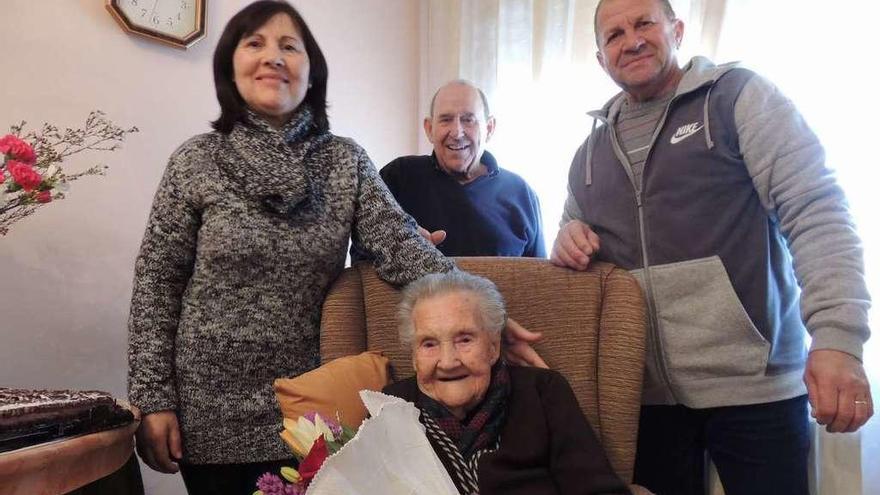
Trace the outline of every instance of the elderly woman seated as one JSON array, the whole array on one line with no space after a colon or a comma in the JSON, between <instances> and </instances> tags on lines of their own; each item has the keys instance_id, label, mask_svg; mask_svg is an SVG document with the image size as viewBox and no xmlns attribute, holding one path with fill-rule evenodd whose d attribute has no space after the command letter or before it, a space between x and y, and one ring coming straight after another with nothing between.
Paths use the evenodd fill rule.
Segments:
<instances>
[{"instance_id":1,"label":"elderly woman seated","mask_svg":"<svg viewBox=\"0 0 880 495\"><path fill-rule=\"evenodd\" d=\"M507 317L503 298L491 281L461 272L426 275L405 288L399 314L401 340L411 343L416 376L385 387L385 392L412 402L419 408L429 441L462 494L583 494L630 493L625 484L615 475L597 438L581 411L569 384L559 373L550 370L509 366L501 359L501 332Z\"/></svg>"}]
</instances>

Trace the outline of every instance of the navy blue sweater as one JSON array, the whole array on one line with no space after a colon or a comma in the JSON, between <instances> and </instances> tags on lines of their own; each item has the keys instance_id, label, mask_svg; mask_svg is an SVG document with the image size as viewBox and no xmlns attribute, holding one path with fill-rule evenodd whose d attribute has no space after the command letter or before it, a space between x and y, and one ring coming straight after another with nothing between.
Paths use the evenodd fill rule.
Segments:
<instances>
[{"instance_id":1,"label":"navy blue sweater","mask_svg":"<svg viewBox=\"0 0 880 495\"><path fill-rule=\"evenodd\" d=\"M488 169L488 174L463 185L440 169L434 156L406 156L395 159L380 171L381 176L398 202L406 212L413 216L419 225L430 231L441 229L447 232L447 239L437 247L445 256L507 256L546 257L539 204L536 194L520 176L498 167L494 157L487 150L480 159Z\"/></svg>"}]
</instances>

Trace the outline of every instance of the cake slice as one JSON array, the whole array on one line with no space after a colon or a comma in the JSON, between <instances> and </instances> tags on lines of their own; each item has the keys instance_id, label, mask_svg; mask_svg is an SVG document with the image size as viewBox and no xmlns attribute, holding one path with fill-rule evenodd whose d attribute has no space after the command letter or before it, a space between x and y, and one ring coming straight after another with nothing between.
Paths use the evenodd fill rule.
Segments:
<instances>
[{"instance_id":1,"label":"cake slice","mask_svg":"<svg viewBox=\"0 0 880 495\"><path fill-rule=\"evenodd\" d=\"M0 387L0 453L61 438L90 433L126 425L134 420L131 411L119 405L111 395L97 391L45 390L12 389Z\"/></svg>"}]
</instances>

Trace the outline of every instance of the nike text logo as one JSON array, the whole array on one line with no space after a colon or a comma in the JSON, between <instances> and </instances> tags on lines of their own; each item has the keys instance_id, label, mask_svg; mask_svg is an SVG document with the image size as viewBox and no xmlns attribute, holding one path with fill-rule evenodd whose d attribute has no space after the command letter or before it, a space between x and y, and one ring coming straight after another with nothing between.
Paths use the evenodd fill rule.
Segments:
<instances>
[{"instance_id":1,"label":"nike text logo","mask_svg":"<svg viewBox=\"0 0 880 495\"><path fill-rule=\"evenodd\" d=\"M675 144L700 131L704 127L702 123L698 122L688 124L680 127L676 130L675 134L671 137L670 142L671 144Z\"/></svg>"}]
</instances>

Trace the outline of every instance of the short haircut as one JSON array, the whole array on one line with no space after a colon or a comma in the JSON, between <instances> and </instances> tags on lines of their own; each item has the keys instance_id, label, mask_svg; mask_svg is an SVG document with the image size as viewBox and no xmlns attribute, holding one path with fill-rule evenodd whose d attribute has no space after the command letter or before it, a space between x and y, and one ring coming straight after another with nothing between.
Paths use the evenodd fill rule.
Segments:
<instances>
[{"instance_id":1,"label":"short haircut","mask_svg":"<svg viewBox=\"0 0 880 495\"><path fill-rule=\"evenodd\" d=\"M494 283L485 278L459 271L426 275L407 285L402 292L402 300L398 307L399 336L402 343L411 344L415 333L412 317L413 311L418 302L438 296L454 293L465 292L475 295L477 299L477 319L481 325L482 329L499 336L507 321L507 313L504 300Z\"/></svg>"},{"instance_id":2,"label":"short haircut","mask_svg":"<svg viewBox=\"0 0 880 495\"><path fill-rule=\"evenodd\" d=\"M483 91L473 83L464 79L459 79L457 80L449 81L441 86L434 94L431 100L429 117L433 119L436 98L441 90L451 85L463 85L471 88L477 91L482 102L484 113L484 119L488 121L491 114L490 111L487 97Z\"/></svg>"},{"instance_id":3,"label":"short haircut","mask_svg":"<svg viewBox=\"0 0 880 495\"><path fill-rule=\"evenodd\" d=\"M599 41L598 16L599 11L603 5L609 1L614 1L612 0L600 0L597 5L594 14L594 33L597 45L601 50L601 45ZM654 0L661 4L661 7L668 20L672 21L676 19L676 15L669 0Z\"/></svg>"},{"instance_id":4,"label":"short haircut","mask_svg":"<svg viewBox=\"0 0 880 495\"><path fill-rule=\"evenodd\" d=\"M326 98L328 71L326 60L321 50L304 20L295 8L284 0L259 0L247 6L230 19L221 35L214 53L213 62L214 79L216 92L221 111L220 117L211 124L214 129L225 134L231 132L235 124L246 122L247 105L238 91L234 81L233 55L241 39L255 32L279 12L288 15L301 32L309 60L309 87L302 104L308 104L313 114L314 122L320 131L325 132L329 130Z\"/></svg>"}]
</instances>

